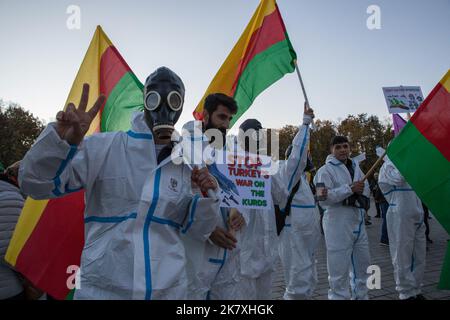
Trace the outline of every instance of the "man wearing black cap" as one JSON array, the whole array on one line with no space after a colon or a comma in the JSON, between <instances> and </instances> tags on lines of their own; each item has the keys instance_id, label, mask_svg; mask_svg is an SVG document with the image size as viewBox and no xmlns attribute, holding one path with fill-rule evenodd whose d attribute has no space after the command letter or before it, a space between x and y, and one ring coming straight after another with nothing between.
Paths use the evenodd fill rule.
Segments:
<instances>
[{"instance_id":1,"label":"man wearing black cap","mask_svg":"<svg viewBox=\"0 0 450 320\"><path fill-rule=\"evenodd\" d=\"M242 213L248 222L241 241L241 273L245 279L242 283L248 292L248 298L261 300L271 299L272 283L272 278L278 251L278 241L274 210L242 209ZM292 189L300 180L307 162L307 157L309 141L309 126L314 116L313 110L305 107L303 122L292 142L292 149L291 153L283 165L279 166L278 171L271 176L271 194L274 205L278 205L282 212L286 209L288 196ZM264 153L265 142L261 133L263 127L257 119L249 119L240 124L239 143L246 153Z\"/></svg>"}]
</instances>

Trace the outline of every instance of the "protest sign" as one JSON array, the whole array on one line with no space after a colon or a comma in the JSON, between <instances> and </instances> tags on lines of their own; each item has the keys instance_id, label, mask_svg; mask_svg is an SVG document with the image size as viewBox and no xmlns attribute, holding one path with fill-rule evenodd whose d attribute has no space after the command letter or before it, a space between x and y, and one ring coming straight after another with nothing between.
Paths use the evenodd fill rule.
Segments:
<instances>
[{"instance_id":1,"label":"protest sign","mask_svg":"<svg viewBox=\"0 0 450 320\"><path fill-rule=\"evenodd\" d=\"M270 168L271 164L271 158L266 156L227 152L225 154L225 163L216 162L208 166L210 171L218 181L221 191L221 196L222 202L221 207L236 208L259 209L272 209L271 182Z\"/></svg>"},{"instance_id":2,"label":"protest sign","mask_svg":"<svg viewBox=\"0 0 450 320\"><path fill-rule=\"evenodd\" d=\"M416 86L401 86L397 87L383 87L383 91L388 108L389 113L393 114L396 113L407 113L414 112L420 105L424 100L422 92L420 87Z\"/></svg>"}]
</instances>

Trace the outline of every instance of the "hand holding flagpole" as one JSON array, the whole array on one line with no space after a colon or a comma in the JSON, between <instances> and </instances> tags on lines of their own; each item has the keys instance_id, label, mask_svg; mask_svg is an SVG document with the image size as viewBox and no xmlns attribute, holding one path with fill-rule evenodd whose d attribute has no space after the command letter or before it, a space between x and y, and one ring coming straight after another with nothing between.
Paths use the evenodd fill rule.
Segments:
<instances>
[{"instance_id":1,"label":"hand holding flagpole","mask_svg":"<svg viewBox=\"0 0 450 320\"><path fill-rule=\"evenodd\" d=\"M380 165L387 153L387 151L384 151L384 152L378 159L365 175L362 180L363 181L367 180L372 174L376 168Z\"/></svg>"}]
</instances>

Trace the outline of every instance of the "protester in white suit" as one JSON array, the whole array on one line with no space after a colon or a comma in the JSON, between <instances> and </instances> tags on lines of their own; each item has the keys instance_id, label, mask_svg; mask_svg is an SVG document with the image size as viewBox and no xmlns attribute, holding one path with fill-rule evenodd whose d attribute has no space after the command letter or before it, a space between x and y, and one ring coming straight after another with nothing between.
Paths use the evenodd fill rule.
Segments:
<instances>
[{"instance_id":1,"label":"protester in white suit","mask_svg":"<svg viewBox=\"0 0 450 320\"><path fill-rule=\"evenodd\" d=\"M350 159L350 147L347 137L337 136L332 139L331 146L332 154L327 157L326 164L319 169L314 179L315 184L324 183L327 190L327 199L321 202L321 206L325 209L323 224L327 253L327 263L330 288L328 294L328 299L368 299L367 277L368 279L367 269L370 264L369 244L364 222L364 216L368 206L369 189L367 181L362 183L363 174L358 164ZM348 290L350 282L351 292Z\"/></svg>"},{"instance_id":2,"label":"protester in white suit","mask_svg":"<svg viewBox=\"0 0 450 320\"><path fill-rule=\"evenodd\" d=\"M192 192L191 183L200 188L203 194L218 190L216 182L206 169L192 171L185 165L176 165L170 157L172 144L171 135L182 110L184 94L184 86L180 78L168 68L162 67L150 75L145 84L144 99L145 111L135 114L132 120L132 129L127 132L100 133L83 138L104 101L102 95L86 113L90 86L85 85L78 109L70 103L65 112L58 113L57 122L49 124L26 155L20 168L19 181L23 191L36 199L47 199L61 196L81 189L85 189L85 244L81 259L80 289L75 290L75 299L183 299L187 297L186 254L180 238L181 233L191 232L193 237L207 239L216 226L219 215L219 201L214 197L206 197Z\"/></svg>"},{"instance_id":3,"label":"protester in white suit","mask_svg":"<svg viewBox=\"0 0 450 320\"><path fill-rule=\"evenodd\" d=\"M278 241L276 223L274 210L248 209L240 210L246 219L247 224L242 233L240 261L241 273L246 280L242 284L248 293L246 298L251 299L264 300L271 299L272 289L272 279L275 268L275 264L278 254ZM305 112L302 123L297 134L292 141L292 151L287 160L272 177L271 184L271 194L273 204L278 206L283 210L286 206L288 195L297 182L301 180L307 159L307 153L309 142L309 126L314 116L313 110L305 107ZM241 132L245 133L249 130L254 130L257 132L263 128L257 119L248 119L241 124L240 128ZM241 138L241 144L245 145L245 151L249 151L249 145Z\"/></svg>"},{"instance_id":4,"label":"protester in white suit","mask_svg":"<svg viewBox=\"0 0 450 320\"><path fill-rule=\"evenodd\" d=\"M414 299L423 300L424 296L420 293L425 269L426 243L424 217L424 213L421 201L411 187L405 180L393 163L386 157L385 162L380 170L378 182L381 190L389 204L388 210L386 215L389 240L389 247L394 269L394 276L396 283L396 290L398 291L400 299Z\"/></svg>"},{"instance_id":5,"label":"protester in white suit","mask_svg":"<svg viewBox=\"0 0 450 320\"><path fill-rule=\"evenodd\" d=\"M299 169L304 172L297 186L294 186L292 192L296 191L292 199L290 211L285 221L285 225L280 234L280 240L279 251L284 272L286 288L283 298L286 300L293 300L310 299L313 293L317 283L316 252L321 237L320 226L320 215L310 186L305 173L308 163L312 164L309 159L306 163L302 162ZM287 149L286 158L288 158L292 150L291 146Z\"/></svg>"}]
</instances>

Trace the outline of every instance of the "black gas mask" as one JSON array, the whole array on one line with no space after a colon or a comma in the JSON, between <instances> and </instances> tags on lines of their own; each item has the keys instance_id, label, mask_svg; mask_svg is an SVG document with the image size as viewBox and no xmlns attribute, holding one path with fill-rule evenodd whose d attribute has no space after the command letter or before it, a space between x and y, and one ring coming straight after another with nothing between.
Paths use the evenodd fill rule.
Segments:
<instances>
[{"instance_id":1,"label":"black gas mask","mask_svg":"<svg viewBox=\"0 0 450 320\"><path fill-rule=\"evenodd\" d=\"M184 101L185 89L183 82L173 71L166 67L160 67L148 77L145 83L144 96L145 117L147 124L157 138L166 140L170 139L176 123L181 115Z\"/></svg>"}]
</instances>

